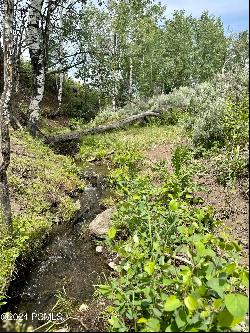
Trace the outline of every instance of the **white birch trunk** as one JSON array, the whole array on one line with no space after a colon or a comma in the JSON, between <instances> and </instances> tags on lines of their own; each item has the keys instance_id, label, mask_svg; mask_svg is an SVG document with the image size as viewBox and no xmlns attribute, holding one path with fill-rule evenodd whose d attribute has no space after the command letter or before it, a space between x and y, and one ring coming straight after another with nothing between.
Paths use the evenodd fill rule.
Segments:
<instances>
[{"instance_id":1,"label":"white birch trunk","mask_svg":"<svg viewBox=\"0 0 250 333\"><path fill-rule=\"evenodd\" d=\"M116 105L115 92L113 92L112 101L112 106L113 110L116 110Z\"/></svg>"},{"instance_id":2,"label":"white birch trunk","mask_svg":"<svg viewBox=\"0 0 250 333\"><path fill-rule=\"evenodd\" d=\"M10 161L10 143L9 128L10 118L11 100L13 80L13 58L12 54L13 50L13 17L14 1L10 0L8 1L4 1L4 12L3 35L3 43L4 65L4 87L0 102L0 220L3 225L11 226L11 210L9 194L9 190L7 176L7 171Z\"/></svg>"},{"instance_id":3,"label":"white birch trunk","mask_svg":"<svg viewBox=\"0 0 250 333\"><path fill-rule=\"evenodd\" d=\"M58 112L60 112L61 111L62 99L63 88L64 74L62 71L59 75L58 91Z\"/></svg>"},{"instance_id":4,"label":"white birch trunk","mask_svg":"<svg viewBox=\"0 0 250 333\"><path fill-rule=\"evenodd\" d=\"M133 93L133 60L131 56L130 57L130 66L129 81L129 96L132 97Z\"/></svg>"},{"instance_id":5,"label":"white birch trunk","mask_svg":"<svg viewBox=\"0 0 250 333\"><path fill-rule=\"evenodd\" d=\"M117 54L117 35L118 34L114 33L113 38L113 60L112 77L113 82L112 97L112 107L114 111L116 109L116 105L117 87L117 69L116 71L117 63L117 58L116 60Z\"/></svg>"},{"instance_id":6,"label":"white birch trunk","mask_svg":"<svg viewBox=\"0 0 250 333\"><path fill-rule=\"evenodd\" d=\"M43 5L43 0L32 0L30 4L28 23L28 31L27 42L29 49L33 74L33 92L31 100L29 107L29 127L32 135L36 136L37 125L40 115L40 105L43 98L44 92L45 75L44 62L44 56L43 43L41 29L41 13Z\"/></svg>"},{"instance_id":7,"label":"white birch trunk","mask_svg":"<svg viewBox=\"0 0 250 333\"><path fill-rule=\"evenodd\" d=\"M59 77L58 90L58 114L61 110L62 101L63 85L64 78L64 74L62 71L59 73ZM60 11L60 17L59 26L60 30L59 51L59 59L61 58L63 50L63 38L62 34L63 20L63 6L61 6ZM62 70L62 64L60 64L60 66L59 70Z\"/></svg>"}]
</instances>

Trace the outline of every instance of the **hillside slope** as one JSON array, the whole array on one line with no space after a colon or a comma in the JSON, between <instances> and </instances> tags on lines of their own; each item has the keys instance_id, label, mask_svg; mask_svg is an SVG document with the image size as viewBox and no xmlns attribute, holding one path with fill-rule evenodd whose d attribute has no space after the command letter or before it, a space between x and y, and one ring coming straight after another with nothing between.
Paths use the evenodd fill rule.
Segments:
<instances>
[{"instance_id":1,"label":"hillside slope","mask_svg":"<svg viewBox=\"0 0 250 333\"><path fill-rule=\"evenodd\" d=\"M51 230L52 224L68 222L79 208L72 197L72 192L77 189L82 189L84 185L77 175L77 168L72 160L68 157L57 155L54 152L39 141L32 138L26 132L16 131L11 133L11 163L8 172L10 188L11 203L13 214L13 234L10 236L1 229L0 246L1 253L0 260L0 296L5 291L11 279L14 277L16 260L24 259L31 254L34 255L34 249L40 246L46 233Z\"/></svg>"}]
</instances>

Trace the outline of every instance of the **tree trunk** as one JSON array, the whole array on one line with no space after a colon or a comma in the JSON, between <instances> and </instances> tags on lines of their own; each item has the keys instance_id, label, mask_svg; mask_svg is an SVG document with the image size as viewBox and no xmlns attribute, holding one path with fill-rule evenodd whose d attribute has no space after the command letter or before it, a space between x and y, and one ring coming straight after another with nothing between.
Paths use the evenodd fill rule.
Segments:
<instances>
[{"instance_id":1,"label":"tree trunk","mask_svg":"<svg viewBox=\"0 0 250 333\"><path fill-rule=\"evenodd\" d=\"M44 50L44 65L45 71L47 74L48 68L48 61L49 41L50 29L50 25L52 6L52 0L48 0L47 3L47 10L45 22L45 27L43 33L43 38L42 36L43 42Z\"/></svg>"},{"instance_id":2,"label":"tree trunk","mask_svg":"<svg viewBox=\"0 0 250 333\"><path fill-rule=\"evenodd\" d=\"M130 61L130 65L129 80L129 97L131 98L133 95L133 60L131 55L129 59Z\"/></svg>"},{"instance_id":3,"label":"tree trunk","mask_svg":"<svg viewBox=\"0 0 250 333\"><path fill-rule=\"evenodd\" d=\"M137 121L140 121L150 116L159 116L160 112L155 112L149 111L140 114L134 115L131 116L122 120L103 126L99 126L95 128L92 128L80 131L73 131L69 133L63 134L61 134L54 136L47 137L45 141L48 143L52 144L80 139L82 136L100 133L109 131L121 128L126 125L130 124Z\"/></svg>"},{"instance_id":4,"label":"tree trunk","mask_svg":"<svg viewBox=\"0 0 250 333\"><path fill-rule=\"evenodd\" d=\"M27 41L31 60L33 80L33 92L31 100L29 107L29 129L32 135L36 137L37 130L37 126L40 115L40 105L43 98L44 92L45 75L44 60L44 53L43 40L41 30L41 13L43 4L43 0L32 0L30 4L28 26L28 32Z\"/></svg>"},{"instance_id":5,"label":"tree trunk","mask_svg":"<svg viewBox=\"0 0 250 333\"><path fill-rule=\"evenodd\" d=\"M0 33L0 94L2 94L4 85L4 61L3 48L1 44L1 31Z\"/></svg>"},{"instance_id":6,"label":"tree trunk","mask_svg":"<svg viewBox=\"0 0 250 333\"><path fill-rule=\"evenodd\" d=\"M62 71L59 75L58 90L58 113L60 113L61 109L62 101L63 85L64 78L64 74Z\"/></svg>"},{"instance_id":7,"label":"tree trunk","mask_svg":"<svg viewBox=\"0 0 250 333\"><path fill-rule=\"evenodd\" d=\"M63 50L63 30L62 32L63 24L63 6L61 6L59 14L59 26L60 30L59 41L59 59L61 59ZM61 71L58 76L59 78L58 87L57 85L58 91L58 113L60 113L61 109L62 99L63 87L64 75L63 71ZM60 62L60 66L59 69L62 70L62 65Z\"/></svg>"},{"instance_id":8,"label":"tree trunk","mask_svg":"<svg viewBox=\"0 0 250 333\"><path fill-rule=\"evenodd\" d=\"M112 67L113 65L112 72L112 78L113 82L112 93L112 107L114 111L116 108L117 89L117 36L116 32L114 32L113 41L113 59Z\"/></svg>"},{"instance_id":9,"label":"tree trunk","mask_svg":"<svg viewBox=\"0 0 250 333\"><path fill-rule=\"evenodd\" d=\"M13 46L13 18L14 0L4 1L4 13L3 36L3 43L4 65L4 87L0 102L0 206L0 218L3 225L11 226L11 207L10 203L8 182L7 175L7 171L10 161L10 143L9 128L10 116L11 98L13 79L13 60L12 56Z\"/></svg>"}]
</instances>

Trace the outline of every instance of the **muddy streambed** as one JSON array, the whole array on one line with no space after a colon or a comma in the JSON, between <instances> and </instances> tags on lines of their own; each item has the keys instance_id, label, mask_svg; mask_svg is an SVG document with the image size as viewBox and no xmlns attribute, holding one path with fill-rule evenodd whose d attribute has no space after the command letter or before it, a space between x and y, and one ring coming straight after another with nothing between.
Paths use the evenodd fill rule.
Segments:
<instances>
[{"instance_id":1,"label":"muddy streambed","mask_svg":"<svg viewBox=\"0 0 250 333\"><path fill-rule=\"evenodd\" d=\"M91 164L83 172L83 177L87 183L86 187L83 193L78 196L81 207L81 212L75 220L73 224L54 226L52 231L39 259L28 269L19 281L18 275L10 289L10 299L4 311L9 311L24 319L24 323L29 324L36 328L43 324L50 319L55 320L57 319L62 320L60 312L60 308L65 300L71 299L73 303L80 305L86 302L92 298L94 291L94 285L99 284L105 280L110 274L110 269L105 259L98 253L96 253L96 246L92 239L87 236L85 231L88 224L99 213L104 209L101 204L101 200L110 194L105 184L105 175L108 169L104 166ZM0 331L6 331L1 323L0 324ZM56 303L58 307L54 307Z\"/></svg>"}]
</instances>

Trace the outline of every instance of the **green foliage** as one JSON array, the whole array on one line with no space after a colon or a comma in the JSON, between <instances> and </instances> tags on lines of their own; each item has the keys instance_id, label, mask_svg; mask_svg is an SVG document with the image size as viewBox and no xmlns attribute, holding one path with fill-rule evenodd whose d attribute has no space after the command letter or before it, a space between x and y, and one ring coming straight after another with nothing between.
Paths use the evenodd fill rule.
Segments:
<instances>
[{"instance_id":1,"label":"green foliage","mask_svg":"<svg viewBox=\"0 0 250 333\"><path fill-rule=\"evenodd\" d=\"M182 164L184 164L187 160L189 153L188 148L185 146L178 146L175 150L172 156L172 164L174 168L176 175L179 175L182 168Z\"/></svg>"},{"instance_id":2,"label":"green foliage","mask_svg":"<svg viewBox=\"0 0 250 333\"><path fill-rule=\"evenodd\" d=\"M222 149L219 154L213 155L211 159L213 162L215 171L217 172L218 181L224 185L235 185L236 181L240 179L247 179L248 174L249 158L249 154L247 146L242 149L238 146L233 146L226 149Z\"/></svg>"},{"instance_id":3,"label":"green foliage","mask_svg":"<svg viewBox=\"0 0 250 333\"><path fill-rule=\"evenodd\" d=\"M65 222L70 220L74 215L78 208L74 201L69 195L75 188L83 188L84 185L76 175L78 169L70 158L54 154L51 149L46 146L26 133L17 131L10 134L13 148L12 157L8 173L13 216L13 230L11 235L1 227L0 232L0 293L5 292L14 271L17 259L24 259L29 256L32 250L32 256L34 256L37 249L41 247L45 234L51 230L53 223Z\"/></svg>"},{"instance_id":4,"label":"green foliage","mask_svg":"<svg viewBox=\"0 0 250 333\"><path fill-rule=\"evenodd\" d=\"M150 176L142 176L138 172L131 174L125 165L120 165L118 169L112 172L111 179L113 184L119 193L121 199L113 216L114 223L107 236L107 243L119 256L120 262L117 268L118 278L112 280L106 285L99 286L99 291L113 302L108 310L110 316L108 321L110 330L119 332L132 331L146 332L179 331L234 331L236 325L243 321L248 310L247 299L245 295L248 284L248 273L239 263L239 257L241 249L237 242L232 241L227 234L214 232L219 223L214 217L214 213L211 207L199 207L200 198L194 197L195 186L192 182L189 164L191 156L186 147L178 147L173 155L172 161L175 173L171 175L167 173L163 163L153 170L160 175L162 182L157 186L153 184Z\"/></svg>"},{"instance_id":5,"label":"green foliage","mask_svg":"<svg viewBox=\"0 0 250 333\"><path fill-rule=\"evenodd\" d=\"M99 95L98 90L92 89L88 86L80 83L70 78L66 78L63 88L63 92L62 109L60 113L70 118L77 119L81 119L82 122L88 122L95 117L99 110L101 105L99 105Z\"/></svg>"},{"instance_id":6,"label":"green foliage","mask_svg":"<svg viewBox=\"0 0 250 333\"><path fill-rule=\"evenodd\" d=\"M225 69L230 70L236 66L243 67L244 67L248 64L249 58L249 32L250 31L246 30L238 33L231 34L228 40L228 46L225 64Z\"/></svg>"},{"instance_id":7,"label":"green foliage","mask_svg":"<svg viewBox=\"0 0 250 333\"><path fill-rule=\"evenodd\" d=\"M92 3L85 5L81 11L73 13L64 18L64 37L68 42L73 44L77 54L76 58L80 63L75 74L90 86L100 92L99 96L103 106L115 101L116 107L124 106L127 101L135 97L151 97L157 94L170 92L175 88L211 79L215 73L219 72L223 67L228 45L221 20L204 11L198 19L186 14L184 10L175 11L171 19L167 18L165 7L155 1L108 1L105 6L97 6ZM53 38L52 47L53 58L58 58L58 41ZM66 63L71 60L66 57L62 61ZM68 51L64 50L66 56Z\"/></svg>"},{"instance_id":8,"label":"green foliage","mask_svg":"<svg viewBox=\"0 0 250 333\"><path fill-rule=\"evenodd\" d=\"M124 130L119 130L114 132L101 134L102 135L88 136L83 138L79 153L79 157L83 160L88 159L103 159L105 158L111 161L118 166L122 164L131 164L132 161L136 162L146 149L154 144L154 143L168 141L170 137L175 140L179 139L181 140L183 136L182 129L174 126L168 126L164 126L136 127L132 126Z\"/></svg>"},{"instance_id":9,"label":"green foliage","mask_svg":"<svg viewBox=\"0 0 250 333\"><path fill-rule=\"evenodd\" d=\"M225 185L235 185L238 180L247 179L248 173L249 158L248 151L249 123L249 96L247 90L247 84L245 80L245 69L237 73L229 73L227 78L229 82L224 83L221 81L224 76L217 76L218 82L212 81L201 85L197 87L189 106L189 111L192 115L191 119L193 123L191 127L192 131L192 139L196 146L203 147L203 155L209 157L216 172L219 182ZM205 150L210 147L210 152ZM244 188L243 192L247 192Z\"/></svg>"},{"instance_id":10,"label":"green foliage","mask_svg":"<svg viewBox=\"0 0 250 333\"><path fill-rule=\"evenodd\" d=\"M206 147L211 147L216 142L222 145L235 139L235 145L245 142L248 135L248 87L246 69L242 69L236 73L232 72L215 76L214 79L209 82L204 83L196 87L189 106L189 112L193 115L192 136L193 142L197 145L202 145ZM242 138L240 139L241 133L242 131Z\"/></svg>"},{"instance_id":11,"label":"green foliage","mask_svg":"<svg viewBox=\"0 0 250 333\"><path fill-rule=\"evenodd\" d=\"M224 117L224 130L227 142L233 143L236 147L237 145L245 147L244 146L248 140L249 134L249 97L248 93L244 94L238 101L230 100L228 101Z\"/></svg>"}]
</instances>

